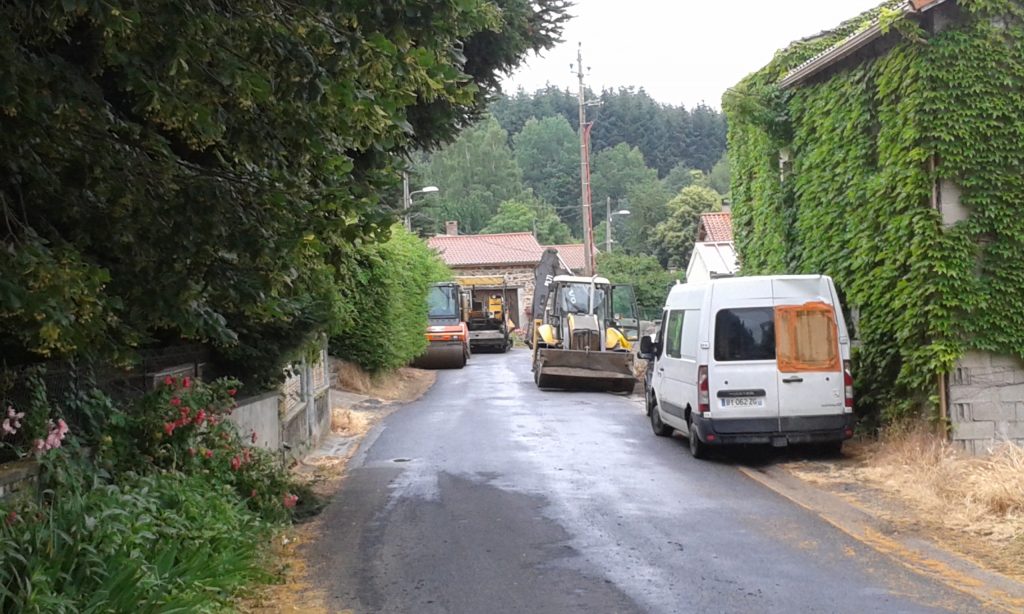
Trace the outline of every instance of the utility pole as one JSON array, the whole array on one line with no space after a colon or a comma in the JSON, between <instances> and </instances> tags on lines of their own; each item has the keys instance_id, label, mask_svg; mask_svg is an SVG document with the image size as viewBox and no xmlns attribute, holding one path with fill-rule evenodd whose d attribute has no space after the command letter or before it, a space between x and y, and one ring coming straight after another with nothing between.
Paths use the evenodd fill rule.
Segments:
<instances>
[{"instance_id":1,"label":"utility pole","mask_svg":"<svg viewBox=\"0 0 1024 614\"><path fill-rule=\"evenodd\" d=\"M595 274L593 258L593 230L592 225L589 156L589 139L590 125L586 120L586 107L584 77L584 69L582 57L582 46L580 42L578 49L577 64L577 74L579 85L578 95L581 172L581 191L582 223L584 247L584 276L591 276Z\"/></svg>"},{"instance_id":2,"label":"utility pole","mask_svg":"<svg viewBox=\"0 0 1024 614\"><path fill-rule=\"evenodd\" d=\"M611 197L608 195L606 205L606 252L610 253L612 250L612 232L611 225L612 221L611 206Z\"/></svg>"}]
</instances>

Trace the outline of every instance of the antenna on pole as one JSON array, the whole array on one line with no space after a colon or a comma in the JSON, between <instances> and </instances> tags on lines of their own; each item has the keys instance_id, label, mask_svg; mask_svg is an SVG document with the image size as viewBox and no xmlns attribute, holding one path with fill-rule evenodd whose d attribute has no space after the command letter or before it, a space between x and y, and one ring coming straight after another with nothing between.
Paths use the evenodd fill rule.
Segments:
<instances>
[{"instance_id":1,"label":"antenna on pole","mask_svg":"<svg viewBox=\"0 0 1024 614\"><path fill-rule=\"evenodd\" d=\"M584 81L584 67L582 55L582 44L579 42L576 66L579 88L578 93L581 178L581 190L582 224L584 248L584 276L591 276L595 274L593 247L593 237L589 157L590 157L589 137L592 124L586 121L586 93Z\"/></svg>"}]
</instances>

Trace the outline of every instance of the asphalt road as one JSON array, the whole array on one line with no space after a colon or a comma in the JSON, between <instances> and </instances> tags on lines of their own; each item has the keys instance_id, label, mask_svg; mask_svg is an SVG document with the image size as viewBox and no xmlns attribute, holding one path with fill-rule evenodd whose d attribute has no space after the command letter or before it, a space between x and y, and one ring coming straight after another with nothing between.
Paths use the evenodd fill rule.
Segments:
<instances>
[{"instance_id":1,"label":"asphalt road","mask_svg":"<svg viewBox=\"0 0 1024 614\"><path fill-rule=\"evenodd\" d=\"M655 438L637 400L609 394L541 391L534 387L525 350L502 355L475 355L464 370L440 372L437 383L422 399L395 412L367 436L336 499L324 512L322 537L310 547L316 581L327 592L332 610L365 613L746 612L825 613L985 611L979 602L917 575L742 475L732 455L711 461L694 461L682 437Z\"/></svg>"}]
</instances>

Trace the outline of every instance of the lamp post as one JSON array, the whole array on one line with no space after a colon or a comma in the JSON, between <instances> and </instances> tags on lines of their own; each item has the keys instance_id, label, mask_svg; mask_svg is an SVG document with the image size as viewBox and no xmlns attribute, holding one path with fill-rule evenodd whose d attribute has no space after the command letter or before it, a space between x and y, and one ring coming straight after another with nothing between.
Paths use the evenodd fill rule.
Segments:
<instances>
[{"instance_id":1,"label":"lamp post","mask_svg":"<svg viewBox=\"0 0 1024 614\"><path fill-rule=\"evenodd\" d=\"M412 203L412 196L419 194L437 193L440 189L435 186L427 186L418 190L410 192L410 189L408 173L403 173L403 198L404 224L407 231L411 231L411 222L410 211Z\"/></svg>"},{"instance_id":2,"label":"lamp post","mask_svg":"<svg viewBox=\"0 0 1024 614\"><path fill-rule=\"evenodd\" d=\"M630 211L625 209L612 212L611 209L611 197L608 197L606 203L607 210L606 213L606 251L610 253L612 250L612 228L613 216L620 215L630 215Z\"/></svg>"}]
</instances>

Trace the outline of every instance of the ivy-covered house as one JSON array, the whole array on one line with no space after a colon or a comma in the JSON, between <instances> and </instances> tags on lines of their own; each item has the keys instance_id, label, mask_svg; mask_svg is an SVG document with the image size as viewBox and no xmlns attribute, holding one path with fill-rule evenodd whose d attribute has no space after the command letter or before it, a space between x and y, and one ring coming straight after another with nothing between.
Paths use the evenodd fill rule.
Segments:
<instances>
[{"instance_id":1,"label":"ivy-covered house","mask_svg":"<svg viewBox=\"0 0 1024 614\"><path fill-rule=\"evenodd\" d=\"M837 280L858 341L856 380L861 414L891 418L922 414L951 422L953 438L976 452L1001 439L1024 441L1024 188L1024 4L1018 0L915 0L886 3L827 32L796 42L726 93L723 103L728 118L735 240L745 274L826 272Z\"/></svg>"}]
</instances>

